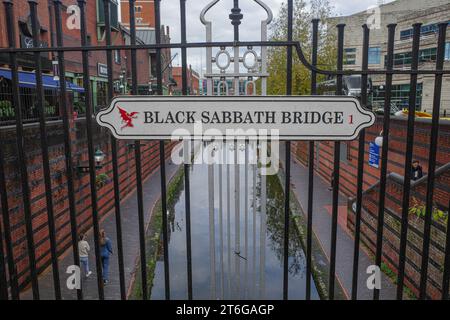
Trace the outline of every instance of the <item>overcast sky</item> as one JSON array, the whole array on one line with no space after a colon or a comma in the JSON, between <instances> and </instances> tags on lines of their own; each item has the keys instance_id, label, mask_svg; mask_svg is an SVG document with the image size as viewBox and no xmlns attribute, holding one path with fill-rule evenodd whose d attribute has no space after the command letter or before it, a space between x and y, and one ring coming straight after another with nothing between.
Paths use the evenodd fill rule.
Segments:
<instances>
[{"instance_id":1,"label":"overcast sky","mask_svg":"<svg viewBox=\"0 0 450 320\"><path fill-rule=\"evenodd\" d=\"M213 22L213 41L233 41L233 29L228 16L233 5L233 0L221 0L207 15L207 19ZM240 6L244 16L240 30L240 36L241 40L260 40L260 21L265 18L265 13L253 0L240 0ZM205 41L205 29L199 18L201 10L212 0L186 0L187 14L187 42ZM163 0L161 3L161 16L162 24L170 26L171 38L172 42L180 42L180 14L179 1L175 0ZM368 8L379 3L379 0L330 0L334 11L335 15L346 15L366 10ZM205 66L205 49L190 49L188 52L188 64L191 64L194 69L201 73ZM285 0L263 0L272 10L276 18L281 5ZM178 54L174 60L172 65L181 65L181 60L180 55L178 50L173 50L172 55ZM385 4L392 1L384 0Z\"/></svg>"}]
</instances>

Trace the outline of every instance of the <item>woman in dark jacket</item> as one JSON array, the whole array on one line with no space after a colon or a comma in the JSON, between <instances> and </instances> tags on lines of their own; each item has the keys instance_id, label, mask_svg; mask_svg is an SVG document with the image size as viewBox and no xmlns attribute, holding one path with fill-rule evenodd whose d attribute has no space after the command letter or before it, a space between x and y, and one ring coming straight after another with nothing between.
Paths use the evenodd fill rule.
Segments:
<instances>
[{"instance_id":1,"label":"woman in dark jacket","mask_svg":"<svg viewBox=\"0 0 450 320\"><path fill-rule=\"evenodd\" d=\"M103 283L106 284L109 282L109 275L110 255L112 255L113 254L111 241L106 235L106 231L102 229L100 232L100 247L101 245L100 251L102 263L102 267Z\"/></svg>"}]
</instances>

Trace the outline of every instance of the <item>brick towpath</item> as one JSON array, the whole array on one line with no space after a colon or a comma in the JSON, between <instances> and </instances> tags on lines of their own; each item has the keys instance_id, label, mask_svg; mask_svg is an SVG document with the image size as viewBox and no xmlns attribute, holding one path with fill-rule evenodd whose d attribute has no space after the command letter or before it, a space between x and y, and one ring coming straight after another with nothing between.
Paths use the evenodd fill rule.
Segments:
<instances>
[{"instance_id":1,"label":"brick towpath","mask_svg":"<svg viewBox=\"0 0 450 320\"><path fill-rule=\"evenodd\" d=\"M345 197L341 195L339 197L339 213L337 235L336 275L347 296L351 297L352 276L353 264L354 238L349 232L346 227L346 219L347 201ZM329 186L321 177L315 174L314 179L313 214L313 231L318 238L324 251L328 257L330 256L332 192L328 190ZM305 215L307 211L308 181L308 169L293 159L291 162L291 178L292 190L300 203ZM366 285L367 276L366 271L368 266L374 264L366 251L362 250L360 252L359 266L358 299L363 300L373 299L373 291L368 289ZM382 288L380 292L380 299L395 299L396 286L382 273ZM283 159L285 152L284 144L280 144L280 154Z\"/></svg>"}]
</instances>

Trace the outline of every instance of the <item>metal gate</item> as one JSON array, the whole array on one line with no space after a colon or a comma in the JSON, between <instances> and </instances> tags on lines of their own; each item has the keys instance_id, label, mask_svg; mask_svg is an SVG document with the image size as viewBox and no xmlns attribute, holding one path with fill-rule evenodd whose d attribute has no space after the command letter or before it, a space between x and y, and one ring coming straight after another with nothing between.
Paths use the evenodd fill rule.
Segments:
<instances>
[{"instance_id":1,"label":"metal gate","mask_svg":"<svg viewBox=\"0 0 450 320\"><path fill-rule=\"evenodd\" d=\"M220 48L222 53L227 48L232 48L235 54L233 79L238 79L243 76L239 69L239 50L246 47L248 54L254 54L252 48L261 47L263 66L261 73L253 72L251 65L245 75L254 88L253 77L263 77L263 94L266 89L266 47L285 47L287 52L286 96L292 94L292 66L294 53L311 73L311 94L317 95L317 74L335 76L337 80L336 95L343 95L343 77L347 75L362 75L361 104L366 107L368 99L367 84L369 75L386 75L386 92L384 104L382 161L379 188L378 219L375 264L381 266L387 177L387 160L389 147L391 95L393 76L399 74L410 75L411 88L416 87L418 74L435 75L435 87L426 197L426 209L423 245L423 257L421 265L420 298L425 299L429 258L430 238L441 98L443 76L450 72L443 69L447 22L440 24L436 66L434 70L419 70L420 24L414 24L411 70L394 70L394 40L396 24L388 25L388 48L386 70L369 70L368 65L369 39L370 31L367 25L363 25L363 58L362 69L357 71L343 71L345 24L337 25L337 53L336 70L332 71L317 68L319 20L312 20L312 54L308 59L303 53L301 43L293 40L293 0L288 1L287 39L283 41L267 41L266 29L271 17L270 9L262 1L254 0L268 12L269 19L263 22L262 40L258 41L240 41L240 23L243 16L239 7L239 0L234 0L230 16L234 31L234 40L227 42L211 42L210 22L205 20L204 15L218 0L212 1L202 13L202 22L207 26L207 38L205 42L188 43L186 39L186 0L180 0L181 42L170 44L161 42L161 31L160 0L154 1L156 40L156 45L136 44L135 1L129 0L131 43L126 45L112 45L111 34L110 1L103 1L106 33L104 46L92 46L88 43L86 1L78 0L81 16L81 43L77 47L64 46L61 19L62 1L54 0L54 16L56 28L56 47L42 48L18 48L16 41L16 28L12 1L2 1L6 11L5 21L10 48L1 48L0 52L9 54L12 77L18 157L25 218L27 247L35 248L31 210L29 180L25 150L23 145L24 125L19 94L18 53L33 53L35 61L37 96L37 106L39 111L40 133L50 241L55 299L61 299L61 291L52 197L50 163L47 141L46 122L40 53L45 52L55 52L58 58L60 74L65 75L65 54L69 52L82 52L83 84L86 97L86 115L90 185L95 249L98 295L101 300L105 298L102 280L97 193L96 186L96 167L93 134L95 127L91 94L92 90L89 75L90 52L98 51L106 53L108 70L108 99L113 99L114 85L112 71L114 50L131 50L132 95L138 95L136 50L154 49L157 53L157 93L162 94L162 74L161 51L167 48L180 48L182 60L182 86L183 96L188 94L187 65L187 48L206 48L208 63L207 77L209 94L213 93L214 78L218 78L218 90L227 85L223 74L212 74L212 48ZM16 274L8 204L7 179L5 175L3 154L0 152L0 182L3 224L0 235L0 260L0 270L1 298L6 299L19 299L19 291ZM404 176L399 266L397 298L402 299L403 293L411 177L411 165L413 153L416 91L411 90L410 95L407 141ZM74 167L71 150L72 142L67 111L66 82L61 80L59 97L63 113L65 156L68 187L72 250L75 265L80 265L77 241L77 215L74 194ZM335 287L340 166L339 162L341 142L334 142L333 194L330 262L328 294L330 299L334 299ZM360 243L365 135L362 131L359 139L355 237L354 241L353 284L351 295L353 299L357 299L357 291ZM117 155L117 141L111 136L113 161L114 205L116 220L121 299L126 299L123 241ZM283 277L283 299L288 299L288 285L289 197L291 185L291 141L286 141L285 156L286 161L285 174ZM139 223L141 278L147 279L146 266L145 229L141 164L141 141L135 141L136 181ZM312 264L311 249L312 243L313 189L314 166L310 165L307 209L306 270L306 299L310 299ZM190 217L191 213L189 164L184 164L184 178L186 197L186 227L188 299L193 299L191 236ZM168 217L163 213L163 236L165 289L165 299L171 299L168 245ZM164 141L159 141L162 213L167 211L167 203ZM445 263L443 268L442 299L448 299L450 268L450 234L447 231ZM33 298L39 299L39 276L36 266L36 254L34 250L28 250ZM35 43L39 41L37 20L38 2L29 0L31 22ZM314 164L314 140L309 145L309 163ZM142 296L144 300L148 299L147 281L142 281ZM239 95L239 81L235 81L235 94ZM379 300L379 290L375 288L373 298ZM78 300L83 298L82 291L78 290Z\"/></svg>"}]
</instances>

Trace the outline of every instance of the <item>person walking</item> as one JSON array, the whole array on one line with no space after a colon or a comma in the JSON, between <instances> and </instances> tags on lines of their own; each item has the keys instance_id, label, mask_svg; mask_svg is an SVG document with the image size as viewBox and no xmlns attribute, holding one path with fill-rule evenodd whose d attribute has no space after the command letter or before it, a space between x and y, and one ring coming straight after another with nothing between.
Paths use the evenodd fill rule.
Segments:
<instances>
[{"instance_id":1,"label":"person walking","mask_svg":"<svg viewBox=\"0 0 450 320\"><path fill-rule=\"evenodd\" d=\"M422 166L421 166L419 161L418 160L414 160L412 164L412 178L410 178L414 181L419 179L423 177L423 171Z\"/></svg>"},{"instance_id":2,"label":"person walking","mask_svg":"<svg viewBox=\"0 0 450 320\"><path fill-rule=\"evenodd\" d=\"M89 268L89 258L88 260L90 248L88 241L87 243L87 235L85 234L80 234L79 238L78 247L80 263L81 263L84 269L86 277L89 277L92 273Z\"/></svg>"},{"instance_id":3,"label":"person walking","mask_svg":"<svg viewBox=\"0 0 450 320\"><path fill-rule=\"evenodd\" d=\"M106 231L102 229L100 232L100 244L101 248L100 252L101 254L102 268L103 282L105 285L109 283L109 273L110 255L112 255L113 254L111 241L106 235Z\"/></svg>"}]
</instances>

